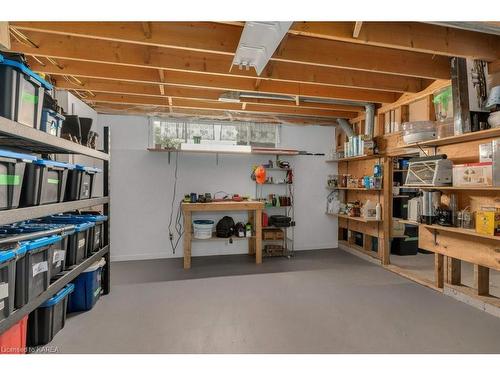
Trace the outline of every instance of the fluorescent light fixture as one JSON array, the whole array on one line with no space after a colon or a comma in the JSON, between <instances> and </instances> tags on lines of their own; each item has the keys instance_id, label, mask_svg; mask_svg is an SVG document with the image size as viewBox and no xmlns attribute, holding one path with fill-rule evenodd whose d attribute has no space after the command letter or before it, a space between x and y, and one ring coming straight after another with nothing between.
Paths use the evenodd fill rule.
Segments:
<instances>
[{"instance_id":1,"label":"fluorescent light fixture","mask_svg":"<svg viewBox=\"0 0 500 375\"><path fill-rule=\"evenodd\" d=\"M202 144L186 143L181 143L181 150L184 151L209 152L218 153L216 152L225 153L244 153L248 154L252 152L252 149L250 145L235 145L213 144L208 144L200 143Z\"/></svg>"},{"instance_id":2,"label":"fluorescent light fixture","mask_svg":"<svg viewBox=\"0 0 500 375\"><path fill-rule=\"evenodd\" d=\"M218 100L221 102L240 103L240 93L238 92L224 92L219 96Z\"/></svg>"},{"instance_id":3,"label":"fluorescent light fixture","mask_svg":"<svg viewBox=\"0 0 500 375\"><path fill-rule=\"evenodd\" d=\"M247 71L251 67L255 68L257 75L260 75L277 48L291 26L293 22L261 22L251 21L246 22L233 60L233 65L238 65L240 69L245 68Z\"/></svg>"}]
</instances>

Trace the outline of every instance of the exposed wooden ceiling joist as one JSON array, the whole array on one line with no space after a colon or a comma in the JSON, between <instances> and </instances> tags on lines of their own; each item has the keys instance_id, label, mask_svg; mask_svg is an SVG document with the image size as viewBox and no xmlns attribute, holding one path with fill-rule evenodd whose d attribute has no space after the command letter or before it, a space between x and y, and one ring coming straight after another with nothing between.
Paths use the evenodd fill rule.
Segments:
<instances>
[{"instance_id":1,"label":"exposed wooden ceiling joist","mask_svg":"<svg viewBox=\"0 0 500 375\"><path fill-rule=\"evenodd\" d=\"M293 34L361 44L366 44L374 46L396 48L411 51L418 51L430 54L479 58L488 61L500 59L500 36L490 35L464 30L416 22L364 22L358 37L354 38L352 32L354 22L295 22L289 32Z\"/></svg>"},{"instance_id":2,"label":"exposed wooden ceiling joist","mask_svg":"<svg viewBox=\"0 0 500 375\"><path fill-rule=\"evenodd\" d=\"M205 54L198 52L168 49L123 43L119 45L113 42L99 40L95 41L81 38L77 41L70 37L46 34L38 34L30 37L36 42L38 49L17 42L13 43L13 49L25 54L78 61L110 63L125 66L132 66L176 71L193 72L231 77L245 77L249 79L255 79L255 72L235 69L230 74L229 69L232 61L232 57L224 55ZM358 88L395 92L419 92L433 82L426 79L344 69L305 65L282 62L273 62L265 70L260 80L267 80Z\"/></svg>"},{"instance_id":3,"label":"exposed wooden ceiling joist","mask_svg":"<svg viewBox=\"0 0 500 375\"><path fill-rule=\"evenodd\" d=\"M151 26L151 37L146 39L141 23L83 22L17 22L13 25L24 32L29 32L33 37L47 40L47 35L52 34L52 42L62 36L79 40L87 38L119 42L119 48L122 42L152 46L174 48L213 54L223 54L232 56L236 50L241 32L241 26L210 23L201 23L153 22ZM408 50L404 51L376 46L348 43L340 41L296 35L290 35L271 60L278 61L383 73L434 79L448 79L450 75L449 70L449 58L442 56L436 56ZM349 35L352 39L352 25ZM42 31L46 37L39 36Z\"/></svg>"},{"instance_id":4,"label":"exposed wooden ceiling joist","mask_svg":"<svg viewBox=\"0 0 500 375\"><path fill-rule=\"evenodd\" d=\"M181 98L173 98L171 108L178 108L204 109L251 113L261 113L285 115L297 115L321 118L335 118L339 117L344 118L353 118L358 115L353 112L325 110L295 107L264 106L256 103L247 103L244 110L240 103L232 103L213 101L196 100ZM164 98L127 95L123 95L98 93L93 97L89 97L86 101L93 103L107 103L132 105L141 106L151 106L168 108L170 105L165 102Z\"/></svg>"},{"instance_id":5,"label":"exposed wooden ceiling joist","mask_svg":"<svg viewBox=\"0 0 500 375\"><path fill-rule=\"evenodd\" d=\"M227 91L236 91L255 92L271 94L294 95L300 95L306 97L315 97L352 100L356 101L382 103L392 103L401 95L397 93L328 86L292 83L288 82L263 81L257 90L252 81L246 78L240 78L171 71L164 71L164 85L174 86L222 90ZM86 86L89 90L104 91L112 90L124 82L143 83L157 85L162 84L156 70L126 66L121 66L118 70L115 65L73 61L64 65L64 70L52 65L43 66L34 63L32 68L37 71L55 76L68 75L73 75L85 82L90 81L82 78L98 78L108 82L102 82L98 85L90 84Z\"/></svg>"}]
</instances>

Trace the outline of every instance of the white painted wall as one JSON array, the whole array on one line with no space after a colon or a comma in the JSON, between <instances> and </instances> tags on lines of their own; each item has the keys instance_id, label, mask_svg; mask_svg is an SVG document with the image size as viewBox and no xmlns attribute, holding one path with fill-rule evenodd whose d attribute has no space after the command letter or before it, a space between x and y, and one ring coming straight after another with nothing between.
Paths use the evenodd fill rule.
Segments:
<instances>
[{"instance_id":1,"label":"white painted wall","mask_svg":"<svg viewBox=\"0 0 500 375\"><path fill-rule=\"evenodd\" d=\"M113 260L125 260L182 257L182 239L174 255L168 240L168 223L170 218L175 162L174 154L170 166L167 161L167 154L148 152L148 121L147 117L129 116L100 115L98 119L99 127L111 126L111 239ZM337 220L324 214L327 191L325 187L327 175L335 172L333 163L324 163L325 156L297 156L288 158L295 170L295 246L297 250L337 247ZM179 154L177 196L174 209L174 220L180 200L186 192L214 192L222 190L232 193L255 195L255 184L250 178L251 165L264 162L270 158L245 155L220 155L218 166L215 155ZM284 126L282 130L282 146L327 153L334 138L333 128L314 126L305 127L295 126ZM235 254L247 252L247 241L235 241L231 245L224 241L193 243L193 255ZM246 214L237 215L230 213L236 220L244 221ZM220 218L224 214L206 214L201 217ZM278 188L265 186L270 191Z\"/></svg>"}]
</instances>

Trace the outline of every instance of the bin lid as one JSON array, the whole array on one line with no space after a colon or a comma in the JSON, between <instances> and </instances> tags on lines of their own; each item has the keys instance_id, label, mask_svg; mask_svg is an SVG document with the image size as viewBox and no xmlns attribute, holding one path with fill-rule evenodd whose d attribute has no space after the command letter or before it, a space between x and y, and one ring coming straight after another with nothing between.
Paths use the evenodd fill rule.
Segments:
<instances>
[{"instance_id":1,"label":"bin lid","mask_svg":"<svg viewBox=\"0 0 500 375\"><path fill-rule=\"evenodd\" d=\"M73 218L77 220L81 220L81 222L87 222L85 221L94 222L101 222L109 220L107 219L109 218L105 215L95 215L87 214L84 214L80 215L73 215Z\"/></svg>"},{"instance_id":2,"label":"bin lid","mask_svg":"<svg viewBox=\"0 0 500 375\"><path fill-rule=\"evenodd\" d=\"M44 237L28 241L26 243L27 250L30 251L38 249L43 247L48 246L61 240L63 238L62 237L58 235L54 235L49 237Z\"/></svg>"},{"instance_id":3,"label":"bin lid","mask_svg":"<svg viewBox=\"0 0 500 375\"><path fill-rule=\"evenodd\" d=\"M45 89L50 90L52 90L53 86L37 74L30 69L25 65L17 61L6 59L1 53L0 56L0 64L10 66L15 68L21 71L25 74L28 75L33 78L42 85Z\"/></svg>"},{"instance_id":4,"label":"bin lid","mask_svg":"<svg viewBox=\"0 0 500 375\"><path fill-rule=\"evenodd\" d=\"M7 150L0 149L0 157L2 157L14 159L18 161L21 161L30 163L37 160L37 157L29 154L20 153L14 152Z\"/></svg>"},{"instance_id":5,"label":"bin lid","mask_svg":"<svg viewBox=\"0 0 500 375\"><path fill-rule=\"evenodd\" d=\"M84 223L80 223L76 225L75 226L75 232L81 232L86 230L96 225L92 222L86 222Z\"/></svg>"},{"instance_id":6,"label":"bin lid","mask_svg":"<svg viewBox=\"0 0 500 375\"><path fill-rule=\"evenodd\" d=\"M61 214L57 215L49 216L49 220L53 222L66 223L75 223L96 222L100 222L105 221L109 218L105 215L77 214Z\"/></svg>"},{"instance_id":7,"label":"bin lid","mask_svg":"<svg viewBox=\"0 0 500 375\"><path fill-rule=\"evenodd\" d=\"M46 112L50 114L52 116L64 121L65 120L65 116L54 110L50 108L44 108L43 107L42 112Z\"/></svg>"},{"instance_id":8,"label":"bin lid","mask_svg":"<svg viewBox=\"0 0 500 375\"><path fill-rule=\"evenodd\" d=\"M34 164L41 165L49 167L58 167L68 169L75 169L75 165L73 164L62 162L49 160L41 159L37 159L34 163Z\"/></svg>"},{"instance_id":9,"label":"bin lid","mask_svg":"<svg viewBox=\"0 0 500 375\"><path fill-rule=\"evenodd\" d=\"M17 227L13 227L11 230L16 230L16 229L29 233L40 231L44 231L51 230L67 226L68 228L63 232L57 234L61 236L65 237L75 232L74 226L70 224L54 223L24 223Z\"/></svg>"},{"instance_id":10,"label":"bin lid","mask_svg":"<svg viewBox=\"0 0 500 375\"><path fill-rule=\"evenodd\" d=\"M7 245L7 246L4 250L0 250L0 254L3 252L9 251L13 253L14 253L15 256L22 256L26 253L27 249L25 244L23 243L15 242L17 243L12 243Z\"/></svg>"},{"instance_id":11,"label":"bin lid","mask_svg":"<svg viewBox=\"0 0 500 375\"><path fill-rule=\"evenodd\" d=\"M93 272L100 268L104 267L106 263L105 259L103 258L99 259L101 260L95 262L85 270L84 269L83 273Z\"/></svg>"},{"instance_id":12,"label":"bin lid","mask_svg":"<svg viewBox=\"0 0 500 375\"><path fill-rule=\"evenodd\" d=\"M10 250L0 250L0 264L9 261L14 258L15 258L16 254L14 251Z\"/></svg>"},{"instance_id":13,"label":"bin lid","mask_svg":"<svg viewBox=\"0 0 500 375\"><path fill-rule=\"evenodd\" d=\"M40 305L40 307L47 308L55 305L64 299L67 295L71 294L74 290L74 284L69 283L71 284L68 284L52 297Z\"/></svg>"},{"instance_id":14,"label":"bin lid","mask_svg":"<svg viewBox=\"0 0 500 375\"><path fill-rule=\"evenodd\" d=\"M84 171L88 173L101 173L102 171L102 169L98 168L85 166L78 164L76 164L76 168L77 170Z\"/></svg>"}]
</instances>

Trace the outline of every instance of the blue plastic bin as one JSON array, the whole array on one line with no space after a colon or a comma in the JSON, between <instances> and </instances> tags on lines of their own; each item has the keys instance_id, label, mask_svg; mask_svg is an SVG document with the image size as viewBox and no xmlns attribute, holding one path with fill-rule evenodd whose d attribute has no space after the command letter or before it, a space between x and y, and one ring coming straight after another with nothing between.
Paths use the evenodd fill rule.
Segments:
<instances>
[{"instance_id":1,"label":"blue plastic bin","mask_svg":"<svg viewBox=\"0 0 500 375\"><path fill-rule=\"evenodd\" d=\"M26 164L31 163L37 160L37 157L27 154L19 153L6 150L0 150L0 210L17 208L19 205L23 184Z\"/></svg>"},{"instance_id":2,"label":"blue plastic bin","mask_svg":"<svg viewBox=\"0 0 500 375\"><path fill-rule=\"evenodd\" d=\"M9 316L14 309L15 287L15 271L16 255L15 251L10 250L0 250L0 320Z\"/></svg>"},{"instance_id":3,"label":"blue plastic bin","mask_svg":"<svg viewBox=\"0 0 500 375\"><path fill-rule=\"evenodd\" d=\"M68 312L88 311L92 309L100 297L102 290L102 270L106 263L104 259L99 260L101 261L96 262L80 274L73 282L75 286L74 293L69 297Z\"/></svg>"},{"instance_id":4,"label":"blue plastic bin","mask_svg":"<svg viewBox=\"0 0 500 375\"><path fill-rule=\"evenodd\" d=\"M47 344L52 341L55 336L60 330L64 328L66 319L67 307L69 295L74 291L74 284L68 284L56 294L41 305L29 315L28 323L27 346L34 347Z\"/></svg>"},{"instance_id":5,"label":"blue plastic bin","mask_svg":"<svg viewBox=\"0 0 500 375\"><path fill-rule=\"evenodd\" d=\"M51 109L43 108L42 112L42 116L40 130L44 131L50 134L55 136L60 137L61 133L62 124L65 119L65 117L59 113Z\"/></svg>"}]
</instances>

